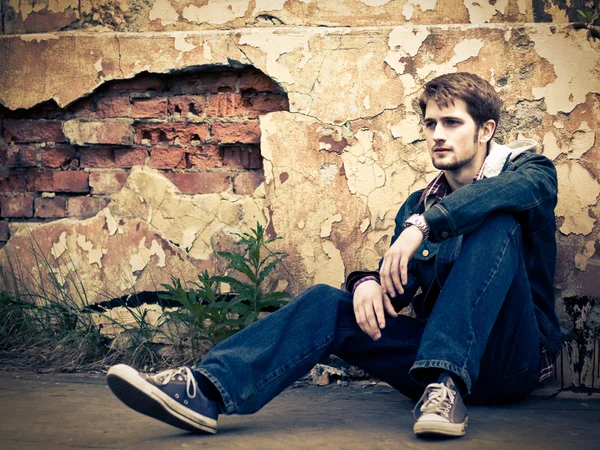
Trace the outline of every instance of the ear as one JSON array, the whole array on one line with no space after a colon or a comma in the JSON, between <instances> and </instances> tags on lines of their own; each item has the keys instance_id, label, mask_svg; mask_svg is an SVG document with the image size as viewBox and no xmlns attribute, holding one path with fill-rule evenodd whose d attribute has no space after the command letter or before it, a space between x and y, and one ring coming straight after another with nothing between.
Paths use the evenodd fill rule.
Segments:
<instances>
[{"instance_id":1,"label":"ear","mask_svg":"<svg viewBox=\"0 0 600 450\"><path fill-rule=\"evenodd\" d=\"M479 137L480 143L488 143L491 139L493 135L496 128L496 123L495 121L490 119L491 120L486 121L480 128L480 133Z\"/></svg>"}]
</instances>

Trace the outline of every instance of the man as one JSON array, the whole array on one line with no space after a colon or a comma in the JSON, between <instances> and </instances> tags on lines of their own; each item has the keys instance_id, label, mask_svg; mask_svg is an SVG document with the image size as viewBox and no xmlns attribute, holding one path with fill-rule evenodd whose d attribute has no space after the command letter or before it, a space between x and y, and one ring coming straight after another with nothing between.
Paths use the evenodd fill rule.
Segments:
<instances>
[{"instance_id":1,"label":"man","mask_svg":"<svg viewBox=\"0 0 600 450\"><path fill-rule=\"evenodd\" d=\"M413 193L399 210L391 247L385 254L377 272L354 272L348 277L345 292L322 284L309 289L281 309L216 346L194 369L183 367L148 376L122 364L114 367L108 372L108 384L120 400L137 411L185 430L216 433L218 414L245 414L257 411L331 352L386 382L405 395L417 399L415 434L464 435L468 418L462 398L477 405L522 400L551 368L547 355L557 353L560 345L559 323L554 310L553 276L556 254L554 209L557 199L557 179L552 161L534 153L534 141L520 141L504 146L491 142L500 117L500 99L490 84L470 73L445 74L427 83L420 99L426 139L432 162L441 171L426 189ZM417 318L400 315L395 311L411 303Z\"/></svg>"}]
</instances>

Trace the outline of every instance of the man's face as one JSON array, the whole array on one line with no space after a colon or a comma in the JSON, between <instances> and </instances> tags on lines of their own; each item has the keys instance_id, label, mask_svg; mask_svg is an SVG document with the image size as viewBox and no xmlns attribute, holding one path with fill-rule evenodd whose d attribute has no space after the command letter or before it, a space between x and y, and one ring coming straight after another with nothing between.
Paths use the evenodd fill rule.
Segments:
<instances>
[{"instance_id":1,"label":"man's face","mask_svg":"<svg viewBox=\"0 0 600 450\"><path fill-rule=\"evenodd\" d=\"M479 148L478 141L479 131L477 125L467 110L466 102L460 99L454 99L454 105L440 108L435 102L430 100L427 104L424 120L424 132L434 167L441 170L452 171L469 168L476 159Z\"/></svg>"}]
</instances>

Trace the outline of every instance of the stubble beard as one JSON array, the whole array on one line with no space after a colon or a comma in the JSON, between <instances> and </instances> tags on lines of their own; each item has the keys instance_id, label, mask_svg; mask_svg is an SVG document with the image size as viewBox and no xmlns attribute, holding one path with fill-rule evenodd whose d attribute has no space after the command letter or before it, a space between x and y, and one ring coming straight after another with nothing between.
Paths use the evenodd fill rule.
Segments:
<instances>
[{"instance_id":1,"label":"stubble beard","mask_svg":"<svg viewBox=\"0 0 600 450\"><path fill-rule=\"evenodd\" d=\"M437 161L433 160L432 162L435 168L439 170L446 170L450 171L457 170L470 163L475 159L476 153L477 152L473 152L468 158L462 160L458 160L454 159L454 160L446 162L442 161Z\"/></svg>"},{"instance_id":2,"label":"stubble beard","mask_svg":"<svg viewBox=\"0 0 600 450\"><path fill-rule=\"evenodd\" d=\"M432 156L432 163L435 168L439 170L446 170L450 171L457 170L467 165L473 161L477 155L478 151L477 145L478 145L480 127L477 127L474 134L472 152L470 156L465 159L461 160L454 159L454 160L446 162L440 161L436 162ZM456 155L453 151L452 155L456 158L455 155Z\"/></svg>"}]
</instances>

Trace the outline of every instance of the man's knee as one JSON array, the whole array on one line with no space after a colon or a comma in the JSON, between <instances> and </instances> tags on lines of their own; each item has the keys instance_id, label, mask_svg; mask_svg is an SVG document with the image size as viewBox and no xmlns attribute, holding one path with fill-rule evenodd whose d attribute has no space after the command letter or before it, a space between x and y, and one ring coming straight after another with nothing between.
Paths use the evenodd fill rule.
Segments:
<instances>
[{"instance_id":1,"label":"man's knee","mask_svg":"<svg viewBox=\"0 0 600 450\"><path fill-rule=\"evenodd\" d=\"M495 212L485 218L482 224L479 228L489 228L508 229L512 229L519 226L518 222L512 214L505 212Z\"/></svg>"},{"instance_id":2,"label":"man's knee","mask_svg":"<svg viewBox=\"0 0 600 450\"><path fill-rule=\"evenodd\" d=\"M520 233L515 233L520 227L518 222L512 214L501 212L497 212L486 217L482 223L476 228L470 232L466 233L463 237L463 243L466 241L476 239L482 239L486 242L490 243L495 239L499 238L502 239L512 235L520 237Z\"/></svg>"}]
</instances>

